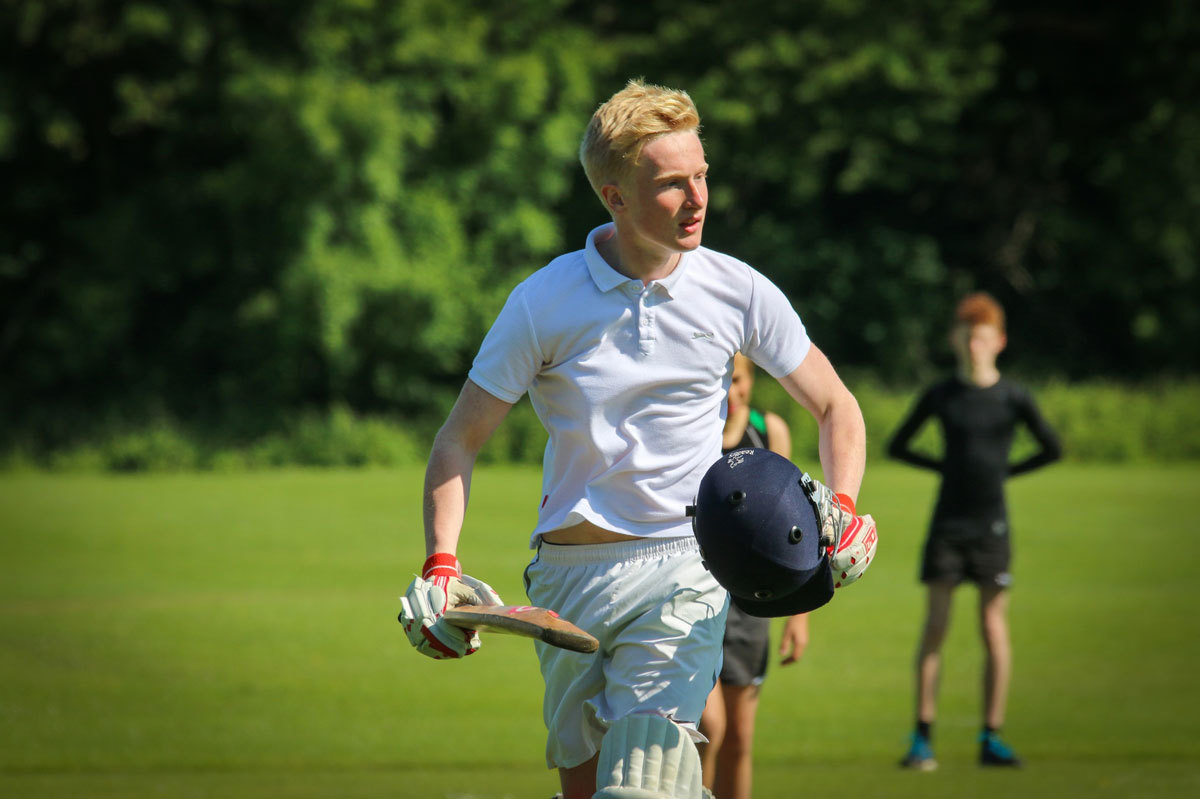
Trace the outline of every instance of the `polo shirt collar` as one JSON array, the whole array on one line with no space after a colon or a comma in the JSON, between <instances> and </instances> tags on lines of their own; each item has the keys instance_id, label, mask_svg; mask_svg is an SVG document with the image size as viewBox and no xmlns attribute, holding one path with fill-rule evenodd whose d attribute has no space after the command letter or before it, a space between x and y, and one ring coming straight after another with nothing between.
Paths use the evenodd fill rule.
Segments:
<instances>
[{"instance_id":1,"label":"polo shirt collar","mask_svg":"<svg viewBox=\"0 0 1200 799\"><path fill-rule=\"evenodd\" d=\"M596 241L615 235L615 225L610 222L593 229L587 237L584 254L590 275L601 292L607 292L619 286L629 283L632 279L616 271L600 254L596 246ZM690 253L682 253L679 262L669 275L662 279L653 282L660 286L671 297L674 285L682 278L684 267Z\"/></svg>"},{"instance_id":2,"label":"polo shirt collar","mask_svg":"<svg viewBox=\"0 0 1200 799\"><path fill-rule=\"evenodd\" d=\"M669 297L673 297L672 288L682 279L685 268L691 254L690 252L684 252L680 254L680 258L675 267L665 278L655 281Z\"/></svg>"},{"instance_id":3,"label":"polo shirt collar","mask_svg":"<svg viewBox=\"0 0 1200 799\"><path fill-rule=\"evenodd\" d=\"M585 258L591 277L601 292L607 292L631 280L613 269L601 255L596 245L597 239L602 240L615 235L615 224L607 223L592 230L587 237L585 249Z\"/></svg>"}]
</instances>

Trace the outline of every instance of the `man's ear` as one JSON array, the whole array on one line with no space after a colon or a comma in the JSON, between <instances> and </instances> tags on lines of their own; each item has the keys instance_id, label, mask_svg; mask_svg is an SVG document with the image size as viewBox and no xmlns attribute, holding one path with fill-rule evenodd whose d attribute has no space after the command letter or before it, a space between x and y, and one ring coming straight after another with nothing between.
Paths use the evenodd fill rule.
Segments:
<instances>
[{"instance_id":1,"label":"man's ear","mask_svg":"<svg viewBox=\"0 0 1200 799\"><path fill-rule=\"evenodd\" d=\"M625 206L621 190L617 184L613 183L608 183L600 187L600 192L606 206L611 214L615 215L624 211Z\"/></svg>"}]
</instances>

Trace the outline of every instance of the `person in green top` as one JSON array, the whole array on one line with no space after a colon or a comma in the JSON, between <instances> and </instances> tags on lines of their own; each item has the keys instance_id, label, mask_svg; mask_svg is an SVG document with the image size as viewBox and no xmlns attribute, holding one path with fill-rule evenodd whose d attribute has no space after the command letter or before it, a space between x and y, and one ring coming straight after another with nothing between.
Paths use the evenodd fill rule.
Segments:
<instances>
[{"instance_id":1,"label":"person in green top","mask_svg":"<svg viewBox=\"0 0 1200 799\"><path fill-rule=\"evenodd\" d=\"M700 730L710 741L702 749L703 784L721 799L750 799L752 778L752 746L760 688L765 678L769 657L770 619L751 616L730 605L723 644L723 663L719 678L707 701L700 723ZM723 452L746 447L765 448L790 459L791 441L788 424L777 414L755 410L750 407L755 367L752 361L739 353L735 356L722 444ZM781 663L786 666L799 660L808 644L808 614L799 614L786 619L780 647Z\"/></svg>"}]
</instances>

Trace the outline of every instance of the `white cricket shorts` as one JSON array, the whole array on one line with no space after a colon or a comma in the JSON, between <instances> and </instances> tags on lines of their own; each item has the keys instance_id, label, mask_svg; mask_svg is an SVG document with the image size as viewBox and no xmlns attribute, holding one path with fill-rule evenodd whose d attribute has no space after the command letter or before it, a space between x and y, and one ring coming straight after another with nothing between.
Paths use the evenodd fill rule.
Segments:
<instances>
[{"instance_id":1,"label":"white cricket shorts","mask_svg":"<svg viewBox=\"0 0 1200 799\"><path fill-rule=\"evenodd\" d=\"M728 596L702 564L696 540L689 537L588 545L555 545L544 542L526 572L529 599L533 605L550 608L598 638L600 648L595 654L576 653L535 642L545 686L543 713L548 732L546 755L548 768L572 767L586 762L599 751L601 740L611 723L635 712L655 712L694 729L719 672Z\"/></svg>"}]
</instances>

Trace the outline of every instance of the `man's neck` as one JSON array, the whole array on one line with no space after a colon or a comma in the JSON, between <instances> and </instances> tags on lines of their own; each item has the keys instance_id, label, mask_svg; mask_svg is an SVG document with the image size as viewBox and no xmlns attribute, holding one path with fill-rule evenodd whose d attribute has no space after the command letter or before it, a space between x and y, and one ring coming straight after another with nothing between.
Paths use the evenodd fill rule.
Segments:
<instances>
[{"instance_id":1,"label":"man's neck","mask_svg":"<svg viewBox=\"0 0 1200 799\"><path fill-rule=\"evenodd\" d=\"M638 248L632 235L622 236L618 227L612 235L596 242L597 251L614 270L627 277L640 280L645 284L655 280L663 279L672 273L680 261L681 253L658 250L651 252L648 248Z\"/></svg>"}]
</instances>

